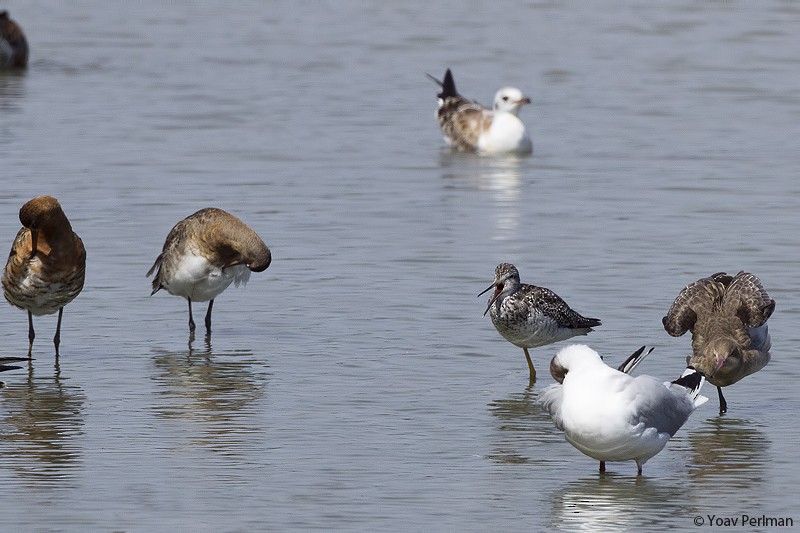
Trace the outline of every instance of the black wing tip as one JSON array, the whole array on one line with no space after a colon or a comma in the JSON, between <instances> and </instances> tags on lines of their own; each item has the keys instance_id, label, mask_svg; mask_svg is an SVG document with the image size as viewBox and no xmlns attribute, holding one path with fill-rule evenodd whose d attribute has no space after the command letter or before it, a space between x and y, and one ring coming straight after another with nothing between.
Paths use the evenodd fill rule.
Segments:
<instances>
[{"instance_id":1,"label":"black wing tip","mask_svg":"<svg viewBox=\"0 0 800 533\"><path fill-rule=\"evenodd\" d=\"M693 367L689 366L688 369L694 371L681 377L671 383L682 386L692 391L697 390L700 386L704 378L704 374Z\"/></svg>"},{"instance_id":2,"label":"black wing tip","mask_svg":"<svg viewBox=\"0 0 800 533\"><path fill-rule=\"evenodd\" d=\"M585 318L585 319L584 323L585 327L597 327L602 325L602 323L600 319L592 318Z\"/></svg>"},{"instance_id":3,"label":"black wing tip","mask_svg":"<svg viewBox=\"0 0 800 533\"><path fill-rule=\"evenodd\" d=\"M646 345L643 345L627 358L623 363L618 366L617 370L629 374L636 368L641 361L654 351L655 347L651 347L648 351Z\"/></svg>"},{"instance_id":4,"label":"black wing tip","mask_svg":"<svg viewBox=\"0 0 800 533\"><path fill-rule=\"evenodd\" d=\"M618 366L617 370L621 372L626 372L626 369L630 363L639 357L644 350L645 350L646 346L642 346L632 354L622 363Z\"/></svg>"}]
</instances>

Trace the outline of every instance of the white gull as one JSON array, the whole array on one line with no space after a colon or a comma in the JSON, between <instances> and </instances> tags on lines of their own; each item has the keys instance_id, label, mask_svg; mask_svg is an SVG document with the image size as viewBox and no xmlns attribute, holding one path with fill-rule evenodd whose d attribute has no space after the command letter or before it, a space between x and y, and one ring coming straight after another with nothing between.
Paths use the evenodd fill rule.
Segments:
<instances>
[{"instance_id":1,"label":"white gull","mask_svg":"<svg viewBox=\"0 0 800 533\"><path fill-rule=\"evenodd\" d=\"M525 125L517 116L521 107L532 102L519 89L512 87L504 87L498 90L495 96L492 109L485 108L476 102L465 98L457 92L451 71L447 69L443 81L439 80L429 74L426 75L440 86L441 90L438 94L438 108L434 114L442 129L445 141L453 148L459 151L486 153L520 153L524 154L532 152L532 143L526 131Z\"/></svg>"},{"instance_id":2,"label":"white gull","mask_svg":"<svg viewBox=\"0 0 800 533\"><path fill-rule=\"evenodd\" d=\"M584 454L600 461L600 471L605 472L605 461L636 461L637 474L641 476L643 464L662 450L670 439L687 420L693 410L709 399L698 394L704 380L703 374L690 367L674 382L662 382L654 377L645 375L634 377L625 372L607 366L596 351L585 345L571 345L559 351L550 364L550 372L558 383L547 387L541 394L538 401L549 414L558 428L564 431L566 440ZM620 368L629 372L647 355L642 348L631 356Z\"/></svg>"}]
</instances>

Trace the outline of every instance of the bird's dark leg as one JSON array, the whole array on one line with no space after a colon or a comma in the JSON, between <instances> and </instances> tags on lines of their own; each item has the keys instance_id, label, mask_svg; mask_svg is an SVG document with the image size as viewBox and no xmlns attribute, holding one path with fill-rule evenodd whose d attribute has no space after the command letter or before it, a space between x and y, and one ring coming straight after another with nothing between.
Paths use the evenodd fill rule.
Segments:
<instances>
[{"instance_id":1,"label":"bird's dark leg","mask_svg":"<svg viewBox=\"0 0 800 533\"><path fill-rule=\"evenodd\" d=\"M32 358L32 348L35 337L35 333L33 325L32 313L28 310L29 333L28 335L29 341L28 359Z\"/></svg>"},{"instance_id":2,"label":"bird's dark leg","mask_svg":"<svg viewBox=\"0 0 800 533\"><path fill-rule=\"evenodd\" d=\"M599 470L600 473L605 473L606 471L605 461L600 461Z\"/></svg>"},{"instance_id":3,"label":"bird's dark leg","mask_svg":"<svg viewBox=\"0 0 800 533\"><path fill-rule=\"evenodd\" d=\"M63 306L59 310L58 315L56 332L53 340L55 348L55 355L57 359L59 355L60 336L61 322L62 324Z\"/></svg>"},{"instance_id":4,"label":"bird's dark leg","mask_svg":"<svg viewBox=\"0 0 800 533\"><path fill-rule=\"evenodd\" d=\"M719 399L720 407L720 414L723 414L727 412L727 403L723 395L722 389L721 387L717 387Z\"/></svg>"},{"instance_id":5,"label":"bird's dark leg","mask_svg":"<svg viewBox=\"0 0 800 533\"><path fill-rule=\"evenodd\" d=\"M189 310L189 327L190 333L194 333L194 332L196 328L195 323L193 319L192 312L192 303L191 298L187 298Z\"/></svg>"},{"instance_id":6,"label":"bird's dark leg","mask_svg":"<svg viewBox=\"0 0 800 533\"><path fill-rule=\"evenodd\" d=\"M529 369L530 377L528 382L532 385L536 380L536 372L527 348L523 348L526 358Z\"/></svg>"},{"instance_id":7,"label":"bird's dark leg","mask_svg":"<svg viewBox=\"0 0 800 533\"><path fill-rule=\"evenodd\" d=\"M215 300L211 299L208 306L207 312L205 316L205 320L206 332L207 336L210 336L211 332L211 315L214 301Z\"/></svg>"},{"instance_id":8,"label":"bird's dark leg","mask_svg":"<svg viewBox=\"0 0 800 533\"><path fill-rule=\"evenodd\" d=\"M636 461L637 467L637 476L642 476L643 469L643 465L638 460Z\"/></svg>"}]
</instances>

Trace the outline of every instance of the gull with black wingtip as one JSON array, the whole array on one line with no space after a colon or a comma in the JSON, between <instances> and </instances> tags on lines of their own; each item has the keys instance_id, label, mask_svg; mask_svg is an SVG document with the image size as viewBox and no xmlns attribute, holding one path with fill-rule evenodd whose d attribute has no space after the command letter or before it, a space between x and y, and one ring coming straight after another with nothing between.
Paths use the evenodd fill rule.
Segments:
<instances>
[{"instance_id":1,"label":"gull with black wingtip","mask_svg":"<svg viewBox=\"0 0 800 533\"><path fill-rule=\"evenodd\" d=\"M551 361L550 372L557 383L546 388L537 401L550 414L556 427L564 431L566 440L584 454L600 461L600 473L605 472L607 462L635 460L637 467L637 475L641 477L644 464L663 449L672 436L681 428L695 409L708 400L699 394L704 378L702 373L690 367L675 381L663 382L654 377L645 375L633 377L628 374L650 353L641 348L616 369L607 366L596 351L585 345L571 345L559 351Z\"/></svg>"}]
</instances>

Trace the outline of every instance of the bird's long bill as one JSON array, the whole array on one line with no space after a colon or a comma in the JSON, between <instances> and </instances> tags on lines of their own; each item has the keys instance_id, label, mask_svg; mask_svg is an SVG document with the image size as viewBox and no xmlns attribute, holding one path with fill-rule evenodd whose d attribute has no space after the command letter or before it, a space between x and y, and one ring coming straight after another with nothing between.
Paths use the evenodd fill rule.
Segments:
<instances>
[{"instance_id":1,"label":"bird's long bill","mask_svg":"<svg viewBox=\"0 0 800 533\"><path fill-rule=\"evenodd\" d=\"M487 307L483 314L484 317L486 314L502 292L502 285L498 285L492 284L492 285L480 293L478 296L482 295L494 287L495 291L492 296L487 305Z\"/></svg>"},{"instance_id":2,"label":"bird's long bill","mask_svg":"<svg viewBox=\"0 0 800 533\"><path fill-rule=\"evenodd\" d=\"M35 256L37 252L38 233L38 229L32 229L31 232L31 255L30 253L31 258Z\"/></svg>"}]
</instances>

